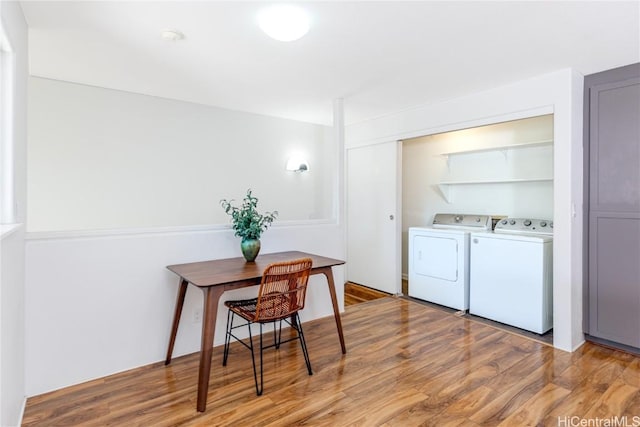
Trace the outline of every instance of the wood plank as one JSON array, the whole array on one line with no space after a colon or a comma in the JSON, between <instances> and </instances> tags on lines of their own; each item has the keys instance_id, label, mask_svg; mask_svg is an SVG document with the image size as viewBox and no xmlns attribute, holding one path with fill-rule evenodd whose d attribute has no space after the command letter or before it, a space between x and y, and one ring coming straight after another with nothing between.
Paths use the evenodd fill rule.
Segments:
<instances>
[{"instance_id":1,"label":"wood plank","mask_svg":"<svg viewBox=\"0 0 640 427\"><path fill-rule=\"evenodd\" d=\"M543 365L519 380L514 379L512 384L505 389L493 389L499 394L468 418L480 425L487 426L494 426L499 424L507 418L521 409L528 400L546 385L544 372L548 369L548 365Z\"/></svg>"},{"instance_id":2,"label":"wood plank","mask_svg":"<svg viewBox=\"0 0 640 427\"><path fill-rule=\"evenodd\" d=\"M499 426L529 426L538 425L545 416L551 410L563 399L570 393L570 390L565 389L554 384L550 383L537 393L530 399L516 412L505 419Z\"/></svg>"},{"instance_id":3,"label":"wood plank","mask_svg":"<svg viewBox=\"0 0 640 427\"><path fill-rule=\"evenodd\" d=\"M346 282L344 289L345 306L348 306L364 302L366 302L390 296L390 294L373 289L366 286L361 285L350 282Z\"/></svg>"},{"instance_id":4,"label":"wood plank","mask_svg":"<svg viewBox=\"0 0 640 427\"><path fill-rule=\"evenodd\" d=\"M634 358L630 363L626 365L625 369L621 376L623 381L627 384L636 387L640 388L640 358Z\"/></svg>"},{"instance_id":5,"label":"wood plank","mask_svg":"<svg viewBox=\"0 0 640 427\"><path fill-rule=\"evenodd\" d=\"M624 413L627 407L640 393L640 389L626 384L621 378L612 383L610 387L605 390L601 397L585 416L587 418L606 418L614 414L618 415Z\"/></svg>"},{"instance_id":6,"label":"wood plank","mask_svg":"<svg viewBox=\"0 0 640 427\"><path fill-rule=\"evenodd\" d=\"M470 392L463 395L447 408L440 418L444 421L449 418L457 419L455 417L466 419L471 416L484 407L495 398L498 393L494 390L483 385L474 389Z\"/></svg>"},{"instance_id":7,"label":"wood plank","mask_svg":"<svg viewBox=\"0 0 640 427\"><path fill-rule=\"evenodd\" d=\"M550 424L555 420L569 416L585 417L588 412L599 400L603 391L609 389L616 379L620 378L625 368L622 364L614 363L605 363L600 365L598 369L585 376L581 376L582 380L578 386L572 387L572 392L547 416L547 420ZM580 376L573 364L567 371L571 371L571 375L576 377ZM561 381L554 381L555 384L563 384L562 378Z\"/></svg>"}]
</instances>

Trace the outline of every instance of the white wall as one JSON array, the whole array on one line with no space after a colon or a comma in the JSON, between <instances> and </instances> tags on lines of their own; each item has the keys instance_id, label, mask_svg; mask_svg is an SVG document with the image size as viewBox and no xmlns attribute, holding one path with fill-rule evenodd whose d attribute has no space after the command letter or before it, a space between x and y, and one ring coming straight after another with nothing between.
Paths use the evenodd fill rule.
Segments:
<instances>
[{"instance_id":1,"label":"white wall","mask_svg":"<svg viewBox=\"0 0 640 427\"><path fill-rule=\"evenodd\" d=\"M221 198L241 200L249 186L260 201L259 208L267 211L278 210L280 220L333 219L333 189L337 174L334 144L328 127L137 94L47 79L32 77L30 81L29 108L28 231L113 229L135 227L177 226L229 223L219 204ZM287 159L295 153L301 154L310 163L310 171L301 174L284 170Z\"/></svg>"},{"instance_id":2,"label":"white wall","mask_svg":"<svg viewBox=\"0 0 640 427\"><path fill-rule=\"evenodd\" d=\"M554 346L571 352L584 342L582 327L582 216L574 214L582 211L582 91L583 77L568 68L523 81L436 104L426 105L346 127L345 135L346 147L360 146L393 140L399 140L546 114L554 113L554 213Z\"/></svg>"},{"instance_id":3,"label":"white wall","mask_svg":"<svg viewBox=\"0 0 640 427\"><path fill-rule=\"evenodd\" d=\"M436 213L443 212L549 219L553 218L553 181L457 185L441 188L438 184L444 181L486 181L508 179L553 178L553 115L545 115L536 117L416 138L407 139L402 142L403 161L402 168L402 187L403 273L407 275L407 231L409 227L430 225ZM537 145L506 149L511 145L550 140L549 145ZM462 152L447 156L442 153Z\"/></svg>"},{"instance_id":4,"label":"white wall","mask_svg":"<svg viewBox=\"0 0 640 427\"><path fill-rule=\"evenodd\" d=\"M0 254L1 258L0 275L0 323L1 327L0 344L0 370L1 426L13 426L18 424L21 417L26 394L25 377L25 308L24 285L25 270L24 249L24 235L23 228L21 227L15 231L3 237L0 242Z\"/></svg>"},{"instance_id":5,"label":"white wall","mask_svg":"<svg viewBox=\"0 0 640 427\"><path fill-rule=\"evenodd\" d=\"M24 289L25 260L24 249L24 233L22 225L17 227L12 233L2 236L0 246L0 426L19 426L25 399L25 374L24 370L25 340L24 318L25 314ZM0 17L2 26L9 39L15 55L15 74L13 119L14 189L15 212L16 220L20 223L25 220L26 191L26 157L28 49L27 40L27 27L19 3L11 1L1 1L0 6Z\"/></svg>"}]
</instances>

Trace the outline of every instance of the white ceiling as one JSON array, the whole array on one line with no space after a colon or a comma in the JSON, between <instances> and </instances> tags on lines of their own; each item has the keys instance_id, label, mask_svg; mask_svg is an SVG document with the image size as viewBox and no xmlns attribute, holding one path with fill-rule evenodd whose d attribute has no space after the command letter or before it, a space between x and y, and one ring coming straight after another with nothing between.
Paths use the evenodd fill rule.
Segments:
<instances>
[{"instance_id":1,"label":"white ceiling","mask_svg":"<svg viewBox=\"0 0 640 427\"><path fill-rule=\"evenodd\" d=\"M640 61L640 1L517 2L453 1L369 2L297 2L311 13L312 28L303 39L285 44L264 36L255 23L256 13L268 2L216 1L136 1L132 2L98 1L21 1L30 30L30 70L32 75L81 83L322 124L332 124L332 99L344 98L346 123L352 123L418 105L455 97L571 66L584 75ZM177 28L187 36L182 42L166 42L159 34L165 28Z\"/></svg>"}]
</instances>

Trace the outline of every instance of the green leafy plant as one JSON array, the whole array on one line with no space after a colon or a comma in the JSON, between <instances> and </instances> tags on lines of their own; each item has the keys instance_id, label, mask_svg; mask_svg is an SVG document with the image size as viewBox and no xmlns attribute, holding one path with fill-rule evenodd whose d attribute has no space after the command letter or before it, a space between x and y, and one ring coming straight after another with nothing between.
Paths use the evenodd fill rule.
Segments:
<instances>
[{"instance_id":1,"label":"green leafy plant","mask_svg":"<svg viewBox=\"0 0 640 427\"><path fill-rule=\"evenodd\" d=\"M248 189L241 206L237 207L232 205L233 200L222 199L220 203L227 214L231 216L232 227L235 231L235 235L240 237L244 240L249 239L259 239L262 233L268 228L278 215L278 211L268 212L261 214L257 211L258 198L252 195L251 189Z\"/></svg>"}]
</instances>

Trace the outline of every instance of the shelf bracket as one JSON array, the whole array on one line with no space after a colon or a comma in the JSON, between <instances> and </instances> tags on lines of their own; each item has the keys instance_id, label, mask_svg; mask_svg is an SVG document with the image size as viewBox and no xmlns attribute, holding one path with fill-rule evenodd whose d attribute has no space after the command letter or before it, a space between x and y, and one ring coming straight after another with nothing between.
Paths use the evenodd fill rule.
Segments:
<instances>
[{"instance_id":1,"label":"shelf bracket","mask_svg":"<svg viewBox=\"0 0 640 427\"><path fill-rule=\"evenodd\" d=\"M452 202L451 186L446 184L438 184L437 186L440 192L440 193L444 199L448 204L451 204Z\"/></svg>"},{"instance_id":2,"label":"shelf bracket","mask_svg":"<svg viewBox=\"0 0 640 427\"><path fill-rule=\"evenodd\" d=\"M451 167L451 156L448 154L441 154L436 157L444 158L444 159L446 163L447 169L450 173Z\"/></svg>"}]
</instances>

